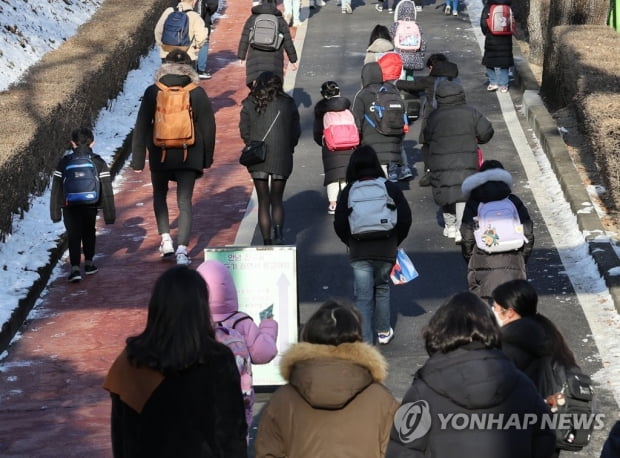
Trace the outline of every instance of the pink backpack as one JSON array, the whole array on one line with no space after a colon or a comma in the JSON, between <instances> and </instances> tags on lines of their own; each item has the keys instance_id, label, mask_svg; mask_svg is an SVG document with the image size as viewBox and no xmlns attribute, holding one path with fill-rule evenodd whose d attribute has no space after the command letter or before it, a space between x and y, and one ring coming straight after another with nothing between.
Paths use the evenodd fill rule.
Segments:
<instances>
[{"instance_id":1,"label":"pink backpack","mask_svg":"<svg viewBox=\"0 0 620 458\"><path fill-rule=\"evenodd\" d=\"M511 8L509 5L494 4L490 6L488 18L486 19L489 30L492 35L512 35L514 28L514 20Z\"/></svg>"},{"instance_id":2,"label":"pink backpack","mask_svg":"<svg viewBox=\"0 0 620 458\"><path fill-rule=\"evenodd\" d=\"M359 134L354 117L350 110L346 109L342 111L334 111L326 112L323 118L323 134L325 146L331 151L341 151L353 149L359 145Z\"/></svg>"},{"instance_id":3,"label":"pink backpack","mask_svg":"<svg viewBox=\"0 0 620 458\"><path fill-rule=\"evenodd\" d=\"M394 46L397 51L403 51L416 52L420 50L422 42L421 33L419 27L415 21L410 19L402 19L397 21L394 37Z\"/></svg>"}]
</instances>

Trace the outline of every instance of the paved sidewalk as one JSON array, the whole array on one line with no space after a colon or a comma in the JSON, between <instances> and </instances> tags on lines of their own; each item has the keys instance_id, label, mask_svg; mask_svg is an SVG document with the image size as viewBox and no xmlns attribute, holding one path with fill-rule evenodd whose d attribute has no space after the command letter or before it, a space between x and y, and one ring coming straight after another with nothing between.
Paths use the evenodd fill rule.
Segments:
<instances>
[{"instance_id":1,"label":"paved sidewalk","mask_svg":"<svg viewBox=\"0 0 620 458\"><path fill-rule=\"evenodd\" d=\"M113 360L123 347L126 337L141 331L144 327L148 302L154 280L172 264L161 260L158 253L159 239L152 208L150 177L148 170L140 173L125 169L121 188L116 195L117 220L114 226L100 226L96 261L100 272L75 284L67 283L67 265L63 275L52 283L20 338L10 347L9 356L2 361L3 370L0 379L0 456L111 456L109 425L109 396L101 387L105 375ZM194 194L193 236L190 245L194 266L201 262L204 247L232 244L252 191L252 183L246 169L236 162L242 145L238 132L239 104L246 95L245 68L237 64L235 36L239 36L249 11L247 2L229 2L225 17L217 25L210 48L209 65L214 77L202 83L211 98L216 113L217 140L214 164L197 183ZM172 188L169 199L174 238L176 214L175 192Z\"/></svg>"}]
</instances>

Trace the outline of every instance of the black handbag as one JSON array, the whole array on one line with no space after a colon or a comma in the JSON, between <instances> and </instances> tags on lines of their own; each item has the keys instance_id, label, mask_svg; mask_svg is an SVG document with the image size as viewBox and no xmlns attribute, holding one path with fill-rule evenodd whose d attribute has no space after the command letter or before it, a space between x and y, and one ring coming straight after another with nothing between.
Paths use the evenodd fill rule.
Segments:
<instances>
[{"instance_id":1,"label":"black handbag","mask_svg":"<svg viewBox=\"0 0 620 458\"><path fill-rule=\"evenodd\" d=\"M269 128L261 140L254 140L252 141L242 149L241 155L239 159L239 163L247 167L261 163L265 161L267 152L267 145L265 144L265 140L269 134L280 114L279 110Z\"/></svg>"}]
</instances>

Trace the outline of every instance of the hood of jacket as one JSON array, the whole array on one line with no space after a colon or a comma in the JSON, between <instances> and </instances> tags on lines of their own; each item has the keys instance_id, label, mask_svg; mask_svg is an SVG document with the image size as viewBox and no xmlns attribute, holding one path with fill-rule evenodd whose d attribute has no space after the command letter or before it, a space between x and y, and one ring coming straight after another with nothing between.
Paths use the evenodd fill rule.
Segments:
<instances>
[{"instance_id":1,"label":"hood of jacket","mask_svg":"<svg viewBox=\"0 0 620 458\"><path fill-rule=\"evenodd\" d=\"M207 260L198 267L197 271L203 278L207 284L209 297L209 306L213 321L217 322L222 320L238 310L238 298L236 288L231 274L228 268L221 262L214 260Z\"/></svg>"},{"instance_id":2,"label":"hood of jacket","mask_svg":"<svg viewBox=\"0 0 620 458\"><path fill-rule=\"evenodd\" d=\"M292 346L283 356L280 365L280 373L313 408L332 409L339 409L345 406L361 392L374 382L382 383L387 378L387 362L379 352L372 346L363 342L349 343L344 343L337 346L315 344L302 342Z\"/></svg>"},{"instance_id":3,"label":"hood of jacket","mask_svg":"<svg viewBox=\"0 0 620 458\"><path fill-rule=\"evenodd\" d=\"M454 78L458 77L458 67L455 63L447 61L438 61L433 66L429 74L431 76L437 77L442 76L450 78Z\"/></svg>"},{"instance_id":4,"label":"hood of jacket","mask_svg":"<svg viewBox=\"0 0 620 458\"><path fill-rule=\"evenodd\" d=\"M435 96L438 106L447 105L459 105L467 103L464 90L462 86L456 82L452 81L443 81L438 85Z\"/></svg>"},{"instance_id":5,"label":"hood of jacket","mask_svg":"<svg viewBox=\"0 0 620 458\"><path fill-rule=\"evenodd\" d=\"M255 15L262 14L272 14L276 16L282 16L281 11L276 7L275 3L265 2L251 8L251 12Z\"/></svg>"},{"instance_id":6,"label":"hood of jacket","mask_svg":"<svg viewBox=\"0 0 620 458\"><path fill-rule=\"evenodd\" d=\"M381 68L383 81L392 81L400 79L402 73L403 65L402 58L398 53L394 52L388 52L379 58L378 62Z\"/></svg>"},{"instance_id":7,"label":"hood of jacket","mask_svg":"<svg viewBox=\"0 0 620 458\"><path fill-rule=\"evenodd\" d=\"M200 81L197 71L189 65L177 63L165 63L160 66L155 75L155 81L160 81L170 87L173 86L185 86L191 82L198 84Z\"/></svg>"},{"instance_id":8,"label":"hood of jacket","mask_svg":"<svg viewBox=\"0 0 620 458\"><path fill-rule=\"evenodd\" d=\"M385 53L394 50L394 46L391 41L384 38L377 38L367 47L367 52L380 53Z\"/></svg>"},{"instance_id":9,"label":"hood of jacket","mask_svg":"<svg viewBox=\"0 0 620 458\"><path fill-rule=\"evenodd\" d=\"M495 169L489 169L482 172L478 172L466 178L462 183L461 190L467 199L471 197L480 202L485 202L502 199L506 197L511 193L512 183L512 175L504 169L497 168Z\"/></svg>"},{"instance_id":10,"label":"hood of jacket","mask_svg":"<svg viewBox=\"0 0 620 458\"><path fill-rule=\"evenodd\" d=\"M490 408L501 404L514 390L518 379L516 375L517 369L500 349L485 349L477 341L447 353L438 353L430 357L426 364L419 370L417 376L423 380L430 389L442 397L449 399L454 403L469 410Z\"/></svg>"},{"instance_id":11,"label":"hood of jacket","mask_svg":"<svg viewBox=\"0 0 620 458\"><path fill-rule=\"evenodd\" d=\"M371 84L381 84L383 81L383 76L382 71L380 65L376 62L369 62L362 67L361 76L362 86L365 87Z\"/></svg>"}]
</instances>

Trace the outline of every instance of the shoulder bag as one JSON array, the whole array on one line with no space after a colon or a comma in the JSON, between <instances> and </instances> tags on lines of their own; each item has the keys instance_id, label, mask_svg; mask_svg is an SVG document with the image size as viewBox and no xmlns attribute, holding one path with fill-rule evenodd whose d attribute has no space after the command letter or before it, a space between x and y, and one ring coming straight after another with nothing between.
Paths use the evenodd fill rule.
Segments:
<instances>
[{"instance_id":1,"label":"shoulder bag","mask_svg":"<svg viewBox=\"0 0 620 458\"><path fill-rule=\"evenodd\" d=\"M241 155L239 159L239 163L247 167L264 162L266 158L267 148L265 142L265 140L269 134L280 114L279 110L269 128L261 140L254 140L252 141L242 149Z\"/></svg>"}]
</instances>

